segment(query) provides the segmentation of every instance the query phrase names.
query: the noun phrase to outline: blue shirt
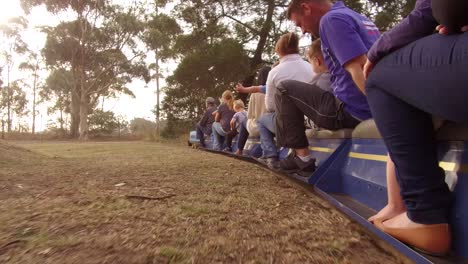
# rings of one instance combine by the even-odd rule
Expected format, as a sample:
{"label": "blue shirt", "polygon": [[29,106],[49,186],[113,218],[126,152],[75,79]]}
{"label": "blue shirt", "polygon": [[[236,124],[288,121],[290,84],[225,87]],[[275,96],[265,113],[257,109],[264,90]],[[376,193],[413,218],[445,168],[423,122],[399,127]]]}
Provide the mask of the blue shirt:
{"label": "blue shirt", "polygon": [[323,16],[320,22],[320,36],[322,43],[322,51],[331,76],[331,81],[334,95],[344,103],[344,108],[348,113],[361,120],[365,120],[372,117],[366,97],[359,89],[354,82],[351,76],[343,67],[349,61],[357,57],[367,53],[373,44],[380,36],[380,32],[373,22],[366,17],[348,8],[340,0],[333,5],[332,9]]}

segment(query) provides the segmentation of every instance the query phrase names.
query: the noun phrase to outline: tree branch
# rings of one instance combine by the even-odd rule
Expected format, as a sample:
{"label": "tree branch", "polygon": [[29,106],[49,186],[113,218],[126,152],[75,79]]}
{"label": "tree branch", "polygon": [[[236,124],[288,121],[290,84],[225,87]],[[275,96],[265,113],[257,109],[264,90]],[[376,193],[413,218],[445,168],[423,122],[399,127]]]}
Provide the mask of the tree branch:
{"label": "tree branch", "polygon": [[250,26],[249,25],[244,23],[236,18],[230,15],[226,14],[224,7],[224,6],[221,1],[214,1],[219,4],[221,8],[221,16],[224,17],[228,18],[245,27],[251,31],[255,34],[260,34],[260,32],[254,28]]}

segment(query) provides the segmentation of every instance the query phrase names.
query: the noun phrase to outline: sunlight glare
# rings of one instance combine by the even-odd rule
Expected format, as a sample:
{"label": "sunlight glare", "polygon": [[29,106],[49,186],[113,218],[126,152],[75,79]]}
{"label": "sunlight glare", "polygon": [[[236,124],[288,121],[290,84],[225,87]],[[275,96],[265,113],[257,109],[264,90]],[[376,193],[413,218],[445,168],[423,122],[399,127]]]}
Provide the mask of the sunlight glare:
{"label": "sunlight glare", "polygon": [[22,15],[22,10],[19,3],[19,0],[4,0],[0,5],[0,24],[3,24],[7,22],[10,18]]}

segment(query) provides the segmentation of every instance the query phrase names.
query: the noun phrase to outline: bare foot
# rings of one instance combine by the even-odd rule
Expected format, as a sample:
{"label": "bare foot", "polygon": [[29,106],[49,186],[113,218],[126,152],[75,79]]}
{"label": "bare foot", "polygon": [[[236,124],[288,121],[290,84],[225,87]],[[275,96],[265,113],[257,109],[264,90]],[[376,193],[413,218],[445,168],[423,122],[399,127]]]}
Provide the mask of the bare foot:
{"label": "bare foot", "polygon": [[423,227],[427,226],[427,225],[416,223],[409,219],[406,212],[404,212],[400,214],[391,219],[384,221],[383,224],[385,227],[392,228],[410,228]]}
{"label": "bare foot", "polygon": [[376,219],[383,219],[385,220],[390,219],[406,211],[405,207],[403,206],[399,206],[388,204],[375,215],[371,216],[368,220],[369,222],[373,222]]}
{"label": "bare foot", "polygon": [[239,150],[238,150],[234,153],[237,155],[242,155],[242,152]]}
{"label": "bare foot", "polygon": [[383,222],[379,219],[375,219],[375,225],[381,230],[401,241],[418,250],[434,256],[443,256],[449,252],[451,245],[451,236],[449,224],[433,224],[427,225],[416,223],[408,218],[407,211],[398,215],[393,218]]}

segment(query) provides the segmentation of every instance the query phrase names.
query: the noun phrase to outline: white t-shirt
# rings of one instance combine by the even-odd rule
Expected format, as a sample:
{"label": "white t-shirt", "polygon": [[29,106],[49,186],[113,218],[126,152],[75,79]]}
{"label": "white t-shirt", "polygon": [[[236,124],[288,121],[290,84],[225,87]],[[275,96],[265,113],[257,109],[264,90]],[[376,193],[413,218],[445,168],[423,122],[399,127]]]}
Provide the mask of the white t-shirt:
{"label": "white t-shirt", "polygon": [[298,54],[292,54],[284,56],[280,59],[280,63],[269,72],[266,84],[266,93],[265,100],[266,110],[270,112],[275,112],[275,95],[276,89],[281,82],[287,80],[294,80],[307,83],[311,83],[315,75],[310,64],[302,59],[302,57]]}

